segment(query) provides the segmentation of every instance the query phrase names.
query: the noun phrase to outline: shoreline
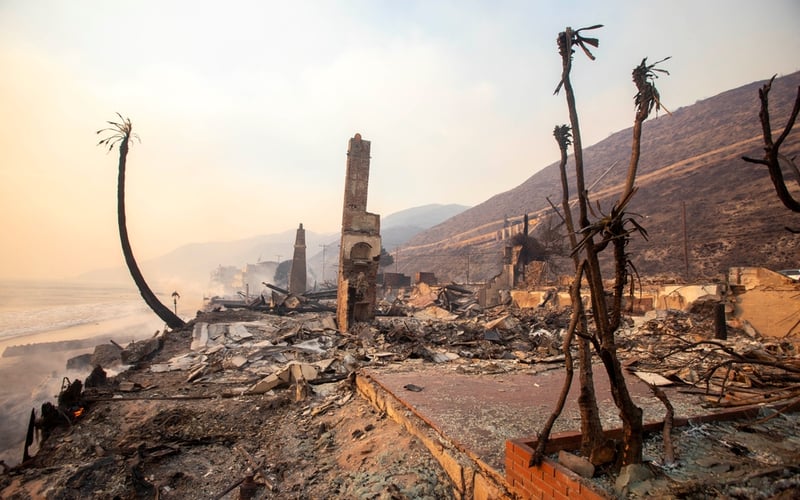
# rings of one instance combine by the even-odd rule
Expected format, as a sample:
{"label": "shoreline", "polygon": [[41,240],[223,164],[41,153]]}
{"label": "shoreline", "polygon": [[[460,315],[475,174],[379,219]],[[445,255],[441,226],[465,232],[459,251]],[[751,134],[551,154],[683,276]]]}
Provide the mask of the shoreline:
{"label": "shoreline", "polygon": [[[9,337],[0,338],[0,358],[6,357],[5,352],[6,348],[14,346],[25,346],[72,341],[89,341],[96,338],[112,338],[120,344],[125,344],[133,340],[138,340],[152,335],[157,331],[162,331],[165,325],[152,311],[144,311],[139,313],[97,322],[88,322],[63,328],[57,328],[41,331],[25,333]],[[135,333],[131,333],[134,329],[139,330]]]}
{"label": "shoreline", "polygon": [[[5,381],[0,391],[0,400],[4,401],[4,413],[0,418],[0,458],[10,465],[20,462],[28,417],[32,408],[38,412],[42,403],[56,399],[64,377],[71,379],[84,378],[89,370],[68,370],[66,364],[69,359],[82,354],[93,352],[95,347],[112,339],[124,346],[134,340],[150,338],[156,330],[163,330],[163,323],[155,314],[148,310],[140,313],[64,328],[26,334],[0,340],[0,377]],[[18,355],[5,355],[8,347],[22,346]]]}

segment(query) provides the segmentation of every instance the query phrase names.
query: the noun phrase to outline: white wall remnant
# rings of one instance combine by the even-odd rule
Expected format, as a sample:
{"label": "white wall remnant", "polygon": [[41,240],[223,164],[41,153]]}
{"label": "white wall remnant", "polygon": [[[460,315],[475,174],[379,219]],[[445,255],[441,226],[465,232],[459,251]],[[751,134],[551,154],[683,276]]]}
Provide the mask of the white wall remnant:
{"label": "white wall remnant", "polygon": [[733,307],[732,317],[749,324],[762,336],[779,338],[800,335],[800,284],[778,273],[764,268],[752,267],[735,267],[728,270],[728,283],[730,291],[728,299]]}

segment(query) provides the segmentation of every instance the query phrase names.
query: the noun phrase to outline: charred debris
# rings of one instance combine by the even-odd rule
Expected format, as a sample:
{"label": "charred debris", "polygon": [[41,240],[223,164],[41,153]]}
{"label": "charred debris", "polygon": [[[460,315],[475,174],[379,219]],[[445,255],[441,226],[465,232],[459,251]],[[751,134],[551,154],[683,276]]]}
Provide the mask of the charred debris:
{"label": "charred debris", "polygon": [[[137,399],[155,401],[198,399],[239,398],[268,394],[294,402],[316,401],[313,412],[323,412],[353,396],[349,379],[359,368],[409,362],[461,364],[473,371],[492,373],[514,370],[514,366],[540,364],[556,370],[564,367],[563,337],[569,322],[571,308],[567,292],[551,287],[539,290],[509,290],[507,302],[488,307],[480,306],[480,291],[460,284],[432,285],[420,283],[409,289],[387,293],[377,301],[374,320],[354,323],[346,333],[337,327],[332,294],[303,296],[273,287],[273,292],[283,298],[279,307],[242,306],[199,313],[186,327],[124,346],[113,343],[97,346],[93,354],[70,361],[94,370],[85,381],[65,379],[55,404],[48,403],[31,415],[22,464],[12,474],[35,466],[37,459],[28,448],[56,432],[69,433],[96,403]],[[785,336],[763,336],[746,317],[748,300],[762,301],[777,292],[798,295],[800,284],[762,269],[748,270],[768,286],[750,280],[747,286],[713,286],[713,292],[696,296],[703,287],[664,286],[648,300],[638,300],[637,305],[662,303],[665,307],[638,312],[628,317],[618,334],[620,354],[625,368],[654,386],[678,385],[681,392],[701,394],[708,408],[770,405],[779,413],[796,411],[800,403],[800,355],[798,344],[796,309],[773,310],[773,315],[788,317]],[[150,383],[132,383],[106,374],[127,368],[150,373]],[[159,389],[158,376],[176,376],[180,390],[173,394]],[[726,309],[725,336],[719,335],[718,303]],[[330,386],[341,388],[320,398],[314,388]],[[745,269],[732,274],[742,276]]]}
{"label": "charred debris", "polygon": [[[380,216],[366,212],[370,143],[357,134],[349,141],[337,288],[306,292],[304,225],[299,224],[288,290],[265,282],[268,293],[236,300],[215,299],[187,325],[126,346],[112,342],[95,347],[94,353],[70,360],[71,367],[93,369],[85,381],[65,379],[55,404],[47,403],[31,414],[20,465],[5,472],[12,475],[45,465],[46,459],[30,452],[35,443],[44,450],[49,435],[71,432],[99,402],[213,400],[231,398],[247,403],[248,398],[268,396],[275,405],[308,402],[310,418],[347,403],[354,394],[352,378],[361,367],[404,363],[452,363],[472,373],[500,373],[535,364],[559,370],[572,355],[563,351],[574,305],[568,281],[539,284],[544,264],[528,258],[523,246],[510,237],[500,274],[483,284],[438,283],[432,273],[419,273],[415,285],[380,282],[378,273],[380,253]],[[615,336],[623,368],[654,386],[677,385],[683,392],[701,394],[707,407],[737,407],[770,404],[777,413],[796,411],[800,404],[800,282],[762,268],[733,268],[719,283],[697,284],[644,283],[623,301],[626,313]],[[193,443],[190,439],[143,444],[135,450],[128,486],[145,495],[159,490],[140,474],[143,463],[178,453]],[[229,489],[274,488],[275,478],[244,449],[241,453],[251,470]],[[107,375],[127,369],[137,371],[139,382]],[[589,296],[580,296],[581,306],[592,314]],[[160,388],[162,377],[172,382]]]}

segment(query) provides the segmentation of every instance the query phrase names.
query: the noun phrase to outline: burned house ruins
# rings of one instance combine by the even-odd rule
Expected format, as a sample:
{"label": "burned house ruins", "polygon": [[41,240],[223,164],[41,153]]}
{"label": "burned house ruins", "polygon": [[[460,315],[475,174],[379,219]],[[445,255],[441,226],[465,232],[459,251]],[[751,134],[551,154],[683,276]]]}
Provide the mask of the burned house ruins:
{"label": "burned house ruins", "polygon": [[380,216],[366,211],[370,161],[370,141],[363,140],[357,132],[349,141],[347,156],[339,266],[337,301],[337,319],[339,330],[343,332],[348,331],[352,323],[372,320],[376,302],[376,282],[381,251]]}

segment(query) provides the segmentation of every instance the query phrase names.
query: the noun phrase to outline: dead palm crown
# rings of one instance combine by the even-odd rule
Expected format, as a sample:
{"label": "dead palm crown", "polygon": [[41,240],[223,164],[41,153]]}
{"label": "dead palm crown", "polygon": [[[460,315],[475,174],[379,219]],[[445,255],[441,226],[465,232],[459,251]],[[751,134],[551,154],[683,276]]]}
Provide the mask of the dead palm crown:
{"label": "dead palm crown", "polygon": [[109,153],[118,142],[121,148],[124,146],[127,150],[127,145],[130,140],[135,139],[141,142],[137,134],[132,134],[132,124],[129,118],[123,118],[121,114],[117,113],[121,121],[117,122],[110,121],[106,122],[112,127],[107,127],[96,132],[98,135],[105,132],[110,132],[111,135],[102,139],[98,143],[98,145],[108,146]]}

